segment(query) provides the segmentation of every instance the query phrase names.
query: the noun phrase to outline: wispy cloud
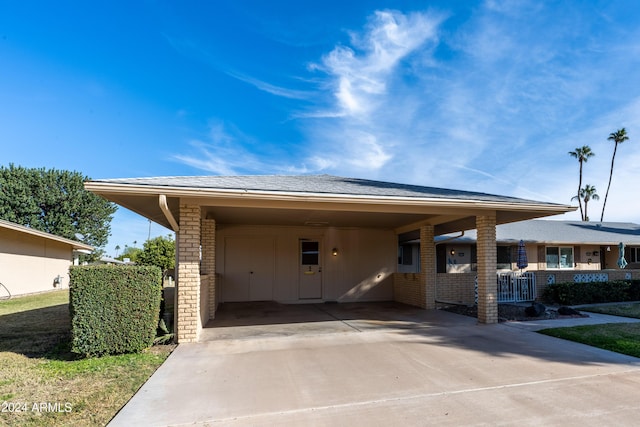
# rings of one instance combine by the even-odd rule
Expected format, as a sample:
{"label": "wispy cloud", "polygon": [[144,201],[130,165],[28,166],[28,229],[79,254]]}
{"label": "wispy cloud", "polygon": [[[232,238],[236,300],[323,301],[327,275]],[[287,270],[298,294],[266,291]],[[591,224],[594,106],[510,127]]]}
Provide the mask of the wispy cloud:
{"label": "wispy cloud", "polygon": [[235,128],[229,130],[222,121],[214,121],[210,126],[208,137],[203,140],[192,140],[189,144],[191,148],[189,154],[175,154],[173,159],[197,169],[219,175],[235,175],[244,171],[262,169],[262,163],[255,155],[245,148],[248,138]]}
{"label": "wispy cloud", "polygon": [[260,90],[271,94],[277,96],[293,99],[297,99],[301,100],[308,99],[313,96],[313,92],[308,92],[277,86],[247,75],[233,71],[226,71],[226,74],[230,76],[253,86]]}

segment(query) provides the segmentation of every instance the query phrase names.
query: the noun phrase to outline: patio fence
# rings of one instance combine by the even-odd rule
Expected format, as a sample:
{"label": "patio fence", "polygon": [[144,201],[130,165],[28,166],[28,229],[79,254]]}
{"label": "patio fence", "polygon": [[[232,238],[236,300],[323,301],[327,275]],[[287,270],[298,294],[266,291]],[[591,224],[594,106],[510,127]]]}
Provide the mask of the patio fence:
{"label": "patio fence", "polygon": [[[515,302],[527,302],[536,300],[536,275],[531,272],[508,272],[506,273],[497,273],[497,293],[498,303]],[[476,276],[475,287],[475,302],[478,303],[478,297],[477,278]]]}

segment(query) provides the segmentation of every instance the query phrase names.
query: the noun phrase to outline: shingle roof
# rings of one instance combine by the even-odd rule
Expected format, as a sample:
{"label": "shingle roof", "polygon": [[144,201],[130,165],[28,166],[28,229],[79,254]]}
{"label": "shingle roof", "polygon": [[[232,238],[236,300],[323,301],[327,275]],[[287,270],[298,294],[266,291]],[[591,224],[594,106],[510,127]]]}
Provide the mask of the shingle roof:
{"label": "shingle roof", "polygon": [[[570,243],[615,244],[621,242],[627,244],[640,245],[640,224],[616,222],[589,222],[545,220],[528,220],[519,222],[498,225],[496,229],[496,241],[501,242],[517,242],[521,239],[528,243]],[[464,237],[455,241],[476,241],[476,230],[465,232]]]}
{"label": "shingle roof", "polygon": [[80,242],[55,235],[38,230],[18,224],[8,221],[4,220],[0,220],[0,228],[7,229],[35,236],[46,239],[51,240],[57,241],[68,245],[75,249],[89,250],[93,251],[94,247]]}
{"label": "shingle roof", "polygon": [[254,176],[194,176],[172,177],[130,178],[95,180],[93,182],[142,186],[153,186],[179,188],[206,189],[217,189],[247,191],[261,191],[291,193],[306,193],[382,197],[425,198],[442,199],[472,200],[502,203],[525,203],[547,204],[555,207],[556,204],[528,200],[512,197],[482,193],[422,186],[326,175],[300,175],[296,176],[282,175],[256,175]]}

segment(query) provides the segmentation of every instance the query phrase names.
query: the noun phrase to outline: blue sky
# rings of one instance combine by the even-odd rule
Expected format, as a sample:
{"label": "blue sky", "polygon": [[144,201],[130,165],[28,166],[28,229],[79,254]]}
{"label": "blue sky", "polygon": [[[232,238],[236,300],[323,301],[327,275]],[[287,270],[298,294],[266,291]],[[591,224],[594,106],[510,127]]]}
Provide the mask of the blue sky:
{"label": "blue sky", "polygon": [[[619,146],[604,220],[640,222],[640,202],[637,196],[640,163],[640,8],[635,1],[321,1],[245,1],[37,2],[0,0],[0,136],[3,164],[76,170],[94,179],[178,175],[287,174],[330,174],[484,192],[569,204],[578,182],[578,163],[566,153],[587,144],[597,154],[585,164],[584,183],[595,185],[602,199],[589,204],[589,217],[599,219],[607,184],[613,145],[607,138],[610,133],[625,126],[631,139]],[[108,253],[117,245],[141,245],[150,233],[147,220],[121,209],[114,218]],[[151,236],[170,232],[152,223]],[[564,217],[579,220],[578,212]]]}

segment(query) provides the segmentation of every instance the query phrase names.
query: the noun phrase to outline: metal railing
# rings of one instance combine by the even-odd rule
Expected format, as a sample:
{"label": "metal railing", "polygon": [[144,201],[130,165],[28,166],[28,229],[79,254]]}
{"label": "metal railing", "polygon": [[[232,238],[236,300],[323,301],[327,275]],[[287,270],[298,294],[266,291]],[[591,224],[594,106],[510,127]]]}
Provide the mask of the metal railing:
{"label": "metal railing", "polygon": [[497,295],[499,303],[508,302],[519,302],[534,301],[536,298],[536,277],[534,273],[528,272],[523,273],[517,272],[510,272],[506,273],[497,273]]}

